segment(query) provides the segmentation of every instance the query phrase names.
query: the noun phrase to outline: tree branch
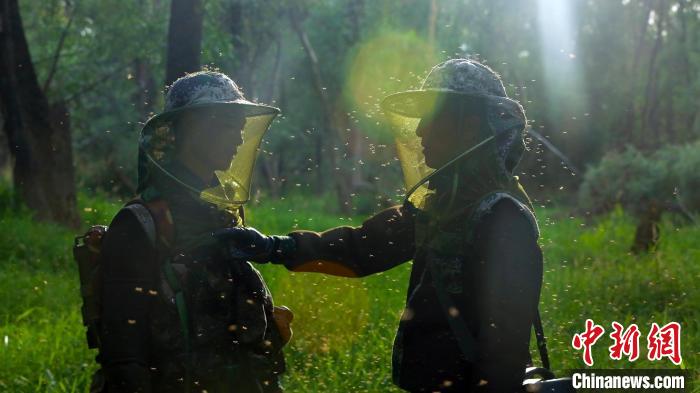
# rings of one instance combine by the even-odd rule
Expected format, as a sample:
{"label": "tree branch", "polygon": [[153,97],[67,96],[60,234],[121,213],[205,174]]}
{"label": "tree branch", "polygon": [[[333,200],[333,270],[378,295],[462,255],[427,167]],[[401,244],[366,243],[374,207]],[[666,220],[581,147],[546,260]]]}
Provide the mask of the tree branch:
{"label": "tree branch", "polygon": [[105,74],[99,78],[90,83],[84,85],[84,87],[69,96],[64,100],[67,102],[71,102],[79,97],[83,94],[93,90],[111,77],[127,68],[127,66],[122,66],[110,72]]}
{"label": "tree branch", "polygon": [[66,25],[62,31],[55,51],[53,55],[52,63],[42,89],[45,94],[47,93],[56,71],[57,67],[64,44],[75,15],[77,6],[73,6],[68,21]]}

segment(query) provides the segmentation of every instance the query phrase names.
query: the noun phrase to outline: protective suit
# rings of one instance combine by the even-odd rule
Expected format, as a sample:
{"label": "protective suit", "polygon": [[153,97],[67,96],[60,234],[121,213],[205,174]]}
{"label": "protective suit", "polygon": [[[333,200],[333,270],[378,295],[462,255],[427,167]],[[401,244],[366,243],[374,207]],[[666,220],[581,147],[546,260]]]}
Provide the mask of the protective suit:
{"label": "protective suit", "polygon": [[[282,347],[285,341],[277,324],[271,295],[258,271],[247,261],[233,258],[211,234],[217,230],[243,225],[242,205],[248,200],[251,173],[260,140],[278,109],[247,101],[233,81],[222,73],[200,72],[181,77],[170,87],[166,98],[165,111],[149,120],[142,130],[139,149],[139,199],[135,202],[147,208],[142,214],[132,214],[132,209],[122,209],[114,218],[104,239],[101,258],[103,279],[99,361],[102,367],[94,382],[94,391],[119,392],[243,392],[247,393],[280,392],[279,376],[285,369]],[[236,140],[242,139],[226,168],[218,169],[208,177],[198,176],[177,157],[176,146],[190,129],[183,129],[182,115],[192,115],[202,124],[238,124],[229,128]],[[200,129],[197,137],[216,144],[215,129]]]}

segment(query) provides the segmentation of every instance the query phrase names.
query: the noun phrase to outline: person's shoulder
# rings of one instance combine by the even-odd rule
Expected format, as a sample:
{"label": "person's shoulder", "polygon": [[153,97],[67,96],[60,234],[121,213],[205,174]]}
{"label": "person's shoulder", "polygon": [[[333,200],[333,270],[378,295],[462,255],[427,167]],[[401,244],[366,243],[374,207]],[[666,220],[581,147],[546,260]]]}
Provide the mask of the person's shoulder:
{"label": "person's shoulder", "polygon": [[125,204],[116,214],[113,218],[109,226],[105,240],[108,244],[120,243],[139,244],[147,245],[152,244],[155,237],[155,225],[149,211],[145,206],[137,204]]}
{"label": "person's shoulder", "polygon": [[513,198],[501,198],[492,204],[490,211],[487,215],[498,218],[511,219],[530,216],[533,214],[527,206]]}
{"label": "person's shoulder", "polygon": [[477,232],[488,233],[495,233],[514,232],[523,234],[528,233],[532,234],[535,238],[539,237],[539,228],[534,214],[529,207],[512,196],[504,195],[494,200],[479,216],[476,224],[478,229]]}
{"label": "person's shoulder", "polygon": [[154,240],[155,232],[148,229],[148,222],[153,220],[147,215],[148,211],[126,205],[119,210],[110,224],[102,244],[101,253],[104,277],[109,277],[108,280],[141,279],[152,276],[154,267],[157,266],[158,249]]}

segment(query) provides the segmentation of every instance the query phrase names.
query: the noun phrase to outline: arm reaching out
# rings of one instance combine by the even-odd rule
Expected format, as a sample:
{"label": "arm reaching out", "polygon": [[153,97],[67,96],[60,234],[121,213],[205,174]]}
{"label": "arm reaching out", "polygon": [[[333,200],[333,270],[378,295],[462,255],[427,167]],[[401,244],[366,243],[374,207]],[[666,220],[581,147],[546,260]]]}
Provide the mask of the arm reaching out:
{"label": "arm reaching out", "polygon": [[351,277],[360,277],[388,270],[411,259],[415,251],[414,238],[414,215],[408,208],[396,206],[382,211],[366,220],[360,227],[341,226],[322,232],[296,231],[289,234],[297,243],[296,252],[285,261],[285,265],[289,270],[304,272],[319,272],[333,275]]}
{"label": "arm reaching out", "polygon": [[369,218],[360,227],[340,226],[323,232],[303,231],[295,231],[286,236],[269,236],[262,234],[253,228],[230,228],[218,232],[214,235],[228,245],[230,254],[235,258],[247,259],[257,262],[283,263],[289,270],[300,272],[316,272],[345,277],[360,277],[390,269],[411,259],[414,252],[414,237],[413,214],[408,208],[397,206],[385,210]]}

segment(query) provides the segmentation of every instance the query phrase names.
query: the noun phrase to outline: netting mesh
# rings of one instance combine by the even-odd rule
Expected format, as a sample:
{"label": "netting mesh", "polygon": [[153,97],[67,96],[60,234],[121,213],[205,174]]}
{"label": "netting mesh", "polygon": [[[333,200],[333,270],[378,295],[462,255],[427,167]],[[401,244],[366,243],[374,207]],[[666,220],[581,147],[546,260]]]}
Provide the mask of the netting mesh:
{"label": "netting mesh", "polygon": [[259,106],[255,107],[251,106],[247,107],[249,115],[245,117],[245,123],[240,131],[242,142],[237,147],[226,170],[217,170],[213,173],[217,181],[215,186],[203,189],[185,180],[168,170],[170,162],[175,159],[175,142],[177,133],[175,129],[175,115],[157,122],[154,126],[147,125],[142,131],[140,142],[139,175],[139,187],[141,192],[149,184],[154,170],[164,174],[192,192],[199,195],[202,200],[213,204],[221,209],[234,210],[248,201],[250,196],[251,177],[261,141],[272,121],[279,112],[276,108]]}
{"label": "netting mesh", "polygon": [[[406,192],[406,199],[418,208],[425,209],[427,202],[435,192],[435,186],[430,184],[440,172],[444,173],[459,165],[463,176],[473,172],[469,178],[469,185],[464,184],[465,178],[459,179],[462,183],[458,190],[452,192],[475,193],[510,182],[513,166],[509,161],[517,161],[522,153],[521,147],[523,132],[526,122],[523,110],[518,103],[505,97],[463,94],[441,89],[431,89],[399,93],[388,97],[382,104],[394,136],[399,160],[401,164]],[[448,107],[452,110],[459,107],[464,108],[464,113],[478,113],[483,123],[482,128],[466,131],[474,134],[470,138],[473,142],[457,152],[438,168],[433,168],[426,164],[426,159],[420,136],[416,133],[421,120],[436,116]],[[470,160],[480,161],[475,169],[467,171],[464,166]],[[459,115],[455,120],[454,127],[463,127]],[[445,144],[460,143],[456,141],[445,140],[439,142]]]}
{"label": "netting mesh", "polygon": [[249,116],[242,131],[243,143],[239,145],[228,169],[224,171],[214,171],[220,185],[202,191],[199,197],[222,208],[228,208],[242,205],[249,200],[252,174],[261,141],[275,115]]}

